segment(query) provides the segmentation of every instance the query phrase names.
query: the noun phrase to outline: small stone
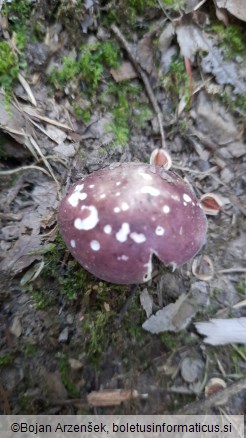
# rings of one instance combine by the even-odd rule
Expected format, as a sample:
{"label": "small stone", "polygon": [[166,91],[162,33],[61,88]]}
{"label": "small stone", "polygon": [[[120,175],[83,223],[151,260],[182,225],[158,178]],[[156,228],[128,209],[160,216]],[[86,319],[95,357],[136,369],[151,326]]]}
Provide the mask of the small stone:
{"label": "small stone", "polygon": [[22,328],[20,320],[18,317],[15,317],[13,320],[12,324],[10,328],[10,331],[14,336],[19,337],[21,336],[22,332]]}
{"label": "small stone", "polygon": [[66,318],[67,324],[71,325],[72,323],[73,325],[74,319],[73,315],[69,314],[68,314]]}
{"label": "small stone", "polygon": [[83,366],[82,362],[79,361],[79,360],[72,358],[71,358],[68,360],[70,365],[71,369],[76,370],[80,370]]}
{"label": "small stone", "polygon": [[65,327],[60,334],[58,340],[59,342],[63,343],[67,342],[68,338],[68,327]]}
{"label": "small stone", "polygon": [[246,154],[246,144],[241,142],[234,142],[227,146],[227,148],[232,156],[238,158]]}
{"label": "small stone", "polygon": [[186,382],[191,383],[197,380],[199,380],[202,371],[204,367],[204,365],[203,361],[197,358],[198,359],[189,358],[191,357],[187,357],[182,361],[181,368],[181,374],[183,378]]}
{"label": "small stone", "polygon": [[229,183],[233,180],[234,176],[233,172],[228,168],[226,166],[221,172],[221,179],[222,179],[224,183],[228,184]]}

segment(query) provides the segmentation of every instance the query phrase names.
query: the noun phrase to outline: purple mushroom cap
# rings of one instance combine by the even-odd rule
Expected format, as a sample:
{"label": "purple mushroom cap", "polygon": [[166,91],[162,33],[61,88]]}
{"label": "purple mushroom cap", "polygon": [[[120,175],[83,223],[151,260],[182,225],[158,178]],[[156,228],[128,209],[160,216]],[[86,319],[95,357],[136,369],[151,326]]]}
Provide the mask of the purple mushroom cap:
{"label": "purple mushroom cap", "polygon": [[166,171],[162,168],[140,163],[116,163],[104,169],[95,172],[83,178],[73,186],[60,204],[58,215],[58,222],[62,236],[72,254],[83,267],[100,279],[114,283],[123,284],[143,283],[151,279],[153,254],[157,256],[166,266],[170,265],[174,268],[183,264],[195,256],[205,242],[207,227],[206,217],[190,185],[172,171]]}

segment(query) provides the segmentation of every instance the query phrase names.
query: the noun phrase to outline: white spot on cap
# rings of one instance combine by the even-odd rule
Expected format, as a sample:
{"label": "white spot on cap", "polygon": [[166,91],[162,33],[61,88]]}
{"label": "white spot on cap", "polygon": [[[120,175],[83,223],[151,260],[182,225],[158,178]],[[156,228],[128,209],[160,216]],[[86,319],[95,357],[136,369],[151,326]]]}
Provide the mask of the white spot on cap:
{"label": "white spot on cap", "polygon": [[187,206],[187,202],[183,202],[183,205],[186,206]]}
{"label": "white spot on cap", "polygon": [[116,196],[120,196],[120,192],[118,192],[114,195]]}
{"label": "white spot on cap", "polygon": [[74,248],[76,247],[76,241],[75,240],[71,240],[70,243],[71,247]]}
{"label": "white spot on cap", "polygon": [[124,201],[121,205],[121,208],[123,211],[127,211],[129,209],[129,205],[125,202]]}
{"label": "white spot on cap", "polygon": [[119,181],[118,181],[116,182],[116,186],[118,186],[122,183]]}
{"label": "white spot on cap", "polygon": [[117,260],[121,260],[126,261],[130,258],[129,257],[125,255],[120,255],[122,256],[118,256],[117,259]]}
{"label": "white spot on cap", "polygon": [[184,201],[188,202],[192,202],[192,200],[189,195],[185,194],[183,194],[183,197]]}
{"label": "white spot on cap", "polygon": [[141,193],[145,193],[149,194],[153,196],[158,196],[160,193],[161,192],[157,189],[151,186],[145,186],[141,188]]}
{"label": "white spot on cap", "polygon": [[96,251],[100,250],[100,244],[97,240],[93,240],[90,242],[90,246],[92,250]]}
{"label": "white spot on cap", "polygon": [[90,215],[84,219],[78,218],[75,219],[74,224],[75,228],[79,230],[90,230],[94,228],[97,224],[99,222],[98,213],[97,209],[93,206],[82,206],[81,208],[82,212],[84,210],[88,210],[90,213]]}
{"label": "white spot on cap", "polygon": [[164,205],[163,210],[163,212],[167,214],[168,213],[170,212],[170,207],[166,205]]}
{"label": "white spot on cap", "polygon": [[127,240],[127,237],[130,232],[130,227],[128,223],[122,223],[122,225],[120,229],[116,234],[116,238],[118,241],[123,243],[124,242]]}
{"label": "white spot on cap", "polygon": [[130,235],[131,239],[135,241],[134,242],[138,243],[142,243],[146,241],[146,238],[144,234],[140,233],[132,232]]}
{"label": "white spot on cap", "polygon": [[179,230],[179,234],[182,235],[183,233],[183,227],[181,226]]}
{"label": "white spot on cap", "polygon": [[114,210],[115,213],[119,213],[120,212],[120,208],[119,207],[115,207]]}
{"label": "white spot on cap", "polygon": [[105,195],[104,193],[100,195],[101,200],[102,199],[106,197],[106,193]]}
{"label": "white spot on cap", "polygon": [[83,200],[87,198],[87,194],[85,193],[80,193],[79,191],[75,191],[68,199],[69,204],[73,207],[77,207],[78,205],[79,200]]}
{"label": "white spot on cap", "polygon": [[96,185],[92,184],[88,186],[90,187],[88,188],[92,188]]}
{"label": "white spot on cap", "polygon": [[152,180],[152,176],[146,173],[140,169],[138,173],[146,180]]}
{"label": "white spot on cap", "polygon": [[112,229],[111,225],[105,225],[104,227],[104,231],[106,234],[110,234],[112,230]]}
{"label": "white spot on cap", "polygon": [[176,201],[180,201],[180,197],[177,195],[171,195],[171,198]]}
{"label": "white spot on cap", "polygon": [[77,185],[74,190],[74,192],[78,192],[82,190],[84,186],[84,184],[80,184],[82,185]]}
{"label": "white spot on cap", "polygon": [[165,229],[163,227],[159,226],[157,226],[155,231],[156,235],[161,236],[165,233]]}

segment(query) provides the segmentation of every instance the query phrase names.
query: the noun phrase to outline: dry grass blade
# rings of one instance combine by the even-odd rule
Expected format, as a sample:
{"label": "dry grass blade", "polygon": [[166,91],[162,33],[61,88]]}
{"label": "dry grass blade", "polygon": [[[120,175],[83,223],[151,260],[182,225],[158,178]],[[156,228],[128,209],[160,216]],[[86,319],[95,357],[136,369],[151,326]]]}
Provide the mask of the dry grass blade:
{"label": "dry grass blade", "polygon": [[29,85],[24,77],[19,73],[18,74],[18,78],[21,84],[26,92],[31,103],[32,103],[36,108],[37,104],[36,100],[33,94]]}
{"label": "dry grass blade", "polygon": [[12,175],[19,172],[33,170],[38,170],[44,173],[49,176],[50,176],[49,172],[41,167],[33,165],[28,165],[30,166],[21,166],[21,167],[10,170],[0,171],[0,176],[7,176]]}
{"label": "dry grass blade", "polygon": [[39,120],[44,122],[58,127],[65,130],[73,131],[73,128],[56,120],[51,119],[45,116],[39,115],[38,113],[34,112],[34,110],[30,108],[24,107],[23,110],[29,117],[27,118],[31,121],[30,119],[34,119]]}
{"label": "dry grass blade", "polygon": [[60,186],[58,181],[54,174],[52,169],[48,161],[40,149],[40,148],[36,142],[33,137],[30,137],[30,141],[35,150],[36,150],[38,154],[41,158],[45,165],[49,171],[50,174],[56,183],[58,187]]}

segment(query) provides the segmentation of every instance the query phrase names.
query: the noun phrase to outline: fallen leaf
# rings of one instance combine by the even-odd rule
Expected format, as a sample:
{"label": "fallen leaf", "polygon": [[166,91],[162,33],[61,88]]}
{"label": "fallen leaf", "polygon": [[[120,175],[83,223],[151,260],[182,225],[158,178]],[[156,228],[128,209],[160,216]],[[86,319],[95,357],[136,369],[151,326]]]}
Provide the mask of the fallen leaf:
{"label": "fallen leaf", "polygon": [[246,93],[246,84],[245,80],[246,76],[246,70],[244,66],[233,61],[229,61],[224,59],[223,49],[216,46],[217,44],[216,36],[209,35],[197,26],[193,24],[181,24],[176,29],[177,37],[181,53],[184,57],[190,59],[193,63],[196,53],[199,52],[202,59],[201,64],[202,70],[206,73],[212,73],[215,77],[217,82],[224,85],[229,84],[233,86],[235,94]]}
{"label": "fallen leaf", "polygon": [[213,345],[223,345],[233,343],[239,343],[246,344],[246,317],[241,318],[221,319],[212,319],[207,322],[199,322],[195,323],[196,329],[201,335],[206,336],[204,342]]}
{"label": "fallen leaf", "polygon": [[153,67],[153,48],[152,41],[153,37],[152,33],[148,33],[139,41],[137,49],[137,58],[140,65],[149,75],[152,71]]}
{"label": "fallen leaf", "polygon": [[172,303],[161,309],[144,322],[142,326],[145,330],[150,332],[154,334],[159,333],[166,331],[172,331],[177,332],[181,329],[180,324],[182,317],[179,315],[181,310],[185,310],[186,316],[183,321],[182,328],[188,324],[196,312],[193,306],[187,302],[187,295],[182,294],[175,303]]}
{"label": "fallen leaf", "polygon": [[204,369],[204,362],[200,359],[199,358],[185,357],[182,362],[181,365],[181,374],[183,379],[188,383],[192,383],[201,378],[203,369]]}
{"label": "fallen leaf", "polygon": [[41,236],[34,236],[22,235],[16,242],[14,246],[9,250],[6,256],[0,264],[0,271],[6,272],[9,271],[15,275],[20,272],[27,267],[36,260],[40,260],[42,256],[38,255],[29,255],[29,252],[36,250],[41,246]]}
{"label": "fallen leaf", "polygon": [[140,297],[140,301],[141,305],[144,310],[146,314],[147,318],[149,318],[152,313],[153,302],[153,298],[152,297],[148,292],[147,288],[146,288],[141,292]]}
{"label": "fallen leaf", "polygon": [[123,62],[118,69],[111,68],[110,72],[116,82],[120,82],[126,80],[133,79],[137,77],[138,77],[138,75],[131,62]]}
{"label": "fallen leaf", "polygon": [[245,0],[215,0],[215,2],[218,8],[224,8],[228,10],[231,14],[235,16],[239,19],[243,21],[246,21],[246,5]]}
{"label": "fallen leaf", "polygon": [[46,132],[49,137],[50,138],[59,145],[59,144],[64,142],[67,136],[66,132],[53,125],[48,124],[46,127]]}

